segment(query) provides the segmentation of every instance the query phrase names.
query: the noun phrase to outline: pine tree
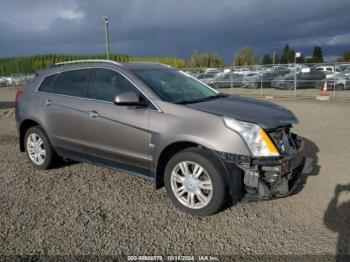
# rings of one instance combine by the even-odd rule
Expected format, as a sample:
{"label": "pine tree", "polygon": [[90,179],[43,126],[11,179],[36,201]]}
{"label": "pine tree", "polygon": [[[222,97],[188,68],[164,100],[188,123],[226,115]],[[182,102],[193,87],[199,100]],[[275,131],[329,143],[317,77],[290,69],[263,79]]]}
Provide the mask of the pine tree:
{"label": "pine tree", "polygon": [[313,51],[312,62],[315,63],[323,63],[323,55],[322,48],[318,46],[315,46]]}
{"label": "pine tree", "polygon": [[273,63],[273,60],[269,54],[265,54],[263,58],[262,63],[264,65],[269,65]]}
{"label": "pine tree", "polygon": [[295,53],[294,49],[290,48],[288,44],[286,44],[283,50],[282,54],[280,58],[280,62],[281,64],[285,64],[294,63],[295,57]]}

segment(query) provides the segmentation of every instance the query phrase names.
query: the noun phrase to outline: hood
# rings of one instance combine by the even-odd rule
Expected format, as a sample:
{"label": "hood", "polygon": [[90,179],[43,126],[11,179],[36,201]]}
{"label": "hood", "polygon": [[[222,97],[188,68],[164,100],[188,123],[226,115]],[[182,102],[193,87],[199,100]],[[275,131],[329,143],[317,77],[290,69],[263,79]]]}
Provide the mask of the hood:
{"label": "hood", "polygon": [[291,111],[279,105],[273,103],[252,99],[236,96],[226,96],[213,100],[185,105],[185,106],[195,109],[220,116],[224,116],[236,119],[237,120],[255,123],[260,125],[263,129],[270,129],[278,127],[290,125],[298,123],[298,120]]}

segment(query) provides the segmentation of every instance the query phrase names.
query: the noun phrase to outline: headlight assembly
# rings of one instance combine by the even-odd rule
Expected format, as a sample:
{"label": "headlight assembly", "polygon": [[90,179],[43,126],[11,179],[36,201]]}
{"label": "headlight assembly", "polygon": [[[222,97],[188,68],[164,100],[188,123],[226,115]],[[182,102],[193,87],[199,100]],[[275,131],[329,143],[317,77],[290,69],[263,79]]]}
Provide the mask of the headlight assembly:
{"label": "headlight assembly", "polygon": [[257,157],[280,156],[277,149],[269,137],[265,132],[259,125],[252,123],[240,121],[230,118],[224,117],[224,121],[226,126],[232,130],[238,133],[244,139],[248,146],[253,156]]}

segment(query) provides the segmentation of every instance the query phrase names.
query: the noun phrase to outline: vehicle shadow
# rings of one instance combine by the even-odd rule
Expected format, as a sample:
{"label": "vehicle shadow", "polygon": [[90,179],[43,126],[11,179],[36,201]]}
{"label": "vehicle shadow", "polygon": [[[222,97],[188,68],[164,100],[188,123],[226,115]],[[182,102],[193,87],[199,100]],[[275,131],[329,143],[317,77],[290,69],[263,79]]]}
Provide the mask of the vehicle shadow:
{"label": "vehicle shadow", "polygon": [[1,101],[0,104],[0,109],[5,109],[14,108],[15,104],[14,102],[7,102]]}
{"label": "vehicle shadow", "polygon": [[330,202],[324,216],[324,222],[327,227],[331,230],[338,233],[337,250],[337,254],[336,261],[350,261],[350,201],[344,202],[339,205],[339,197],[342,192],[350,192],[350,184],[346,185],[342,185],[338,184],[335,189],[335,193],[334,197]]}
{"label": "vehicle shadow", "polygon": [[61,160],[57,162],[52,168],[53,169],[59,169],[61,168],[70,166],[75,165],[81,163],[79,162],[74,160],[63,158],[64,159],[59,159]]}

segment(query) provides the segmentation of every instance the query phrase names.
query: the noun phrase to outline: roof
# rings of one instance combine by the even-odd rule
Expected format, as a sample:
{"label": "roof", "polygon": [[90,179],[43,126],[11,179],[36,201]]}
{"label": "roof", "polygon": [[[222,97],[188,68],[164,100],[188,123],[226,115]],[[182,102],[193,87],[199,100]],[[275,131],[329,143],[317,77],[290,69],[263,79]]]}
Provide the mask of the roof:
{"label": "roof", "polygon": [[60,62],[55,64],[51,67],[37,72],[37,75],[45,76],[58,73],[64,71],[77,69],[88,68],[97,68],[101,67],[108,68],[118,68],[126,70],[152,69],[167,69],[172,67],[167,65],[159,63],[147,62],[137,62],[119,63],[115,61],[111,60],[101,60],[94,59],[90,60],[79,60]]}
{"label": "roof", "polygon": [[56,63],[52,66],[55,67],[72,67],[72,68],[76,67],[80,67],[83,65],[86,67],[97,67],[100,65],[104,65],[121,67],[125,69],[131,69],[129,70],[138,69],[160,68],[170,68],[170,66],[163,64],[159,63],[147,62],[135,62],[121,63],[111,60],[92,59],[89,59],[85,60],[80,60],[68,61]]}

